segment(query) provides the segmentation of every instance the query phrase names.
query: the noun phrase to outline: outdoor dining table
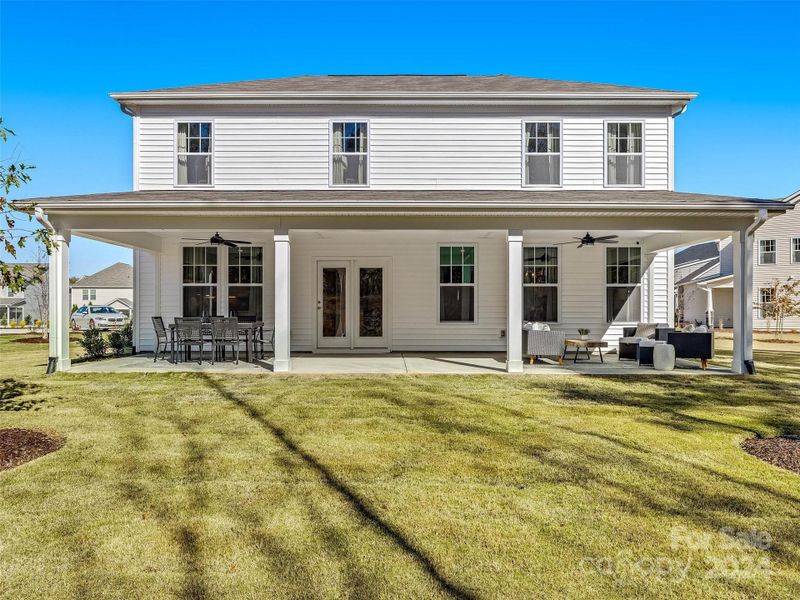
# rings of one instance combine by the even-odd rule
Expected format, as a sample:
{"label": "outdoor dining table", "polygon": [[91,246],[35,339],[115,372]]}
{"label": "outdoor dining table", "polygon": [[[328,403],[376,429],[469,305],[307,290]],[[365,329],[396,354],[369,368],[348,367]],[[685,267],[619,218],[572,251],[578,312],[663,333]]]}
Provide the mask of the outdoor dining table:
{"label": "outdoor dining table", "polygon": [[[255,335],[257,330],[263,330],[264,325],[263,321],[244,322],[240,321],[238,324],[239,332],[244,332],[246,345],[245,362],[251,362],[255,351]],[[171,345],[171,359],[173,363],[176,362],[176,323],[169,324]],[[204,338],[208,337],[210,341],[211,333],[211,322],[203,322],[201,325],[201,332]]]}

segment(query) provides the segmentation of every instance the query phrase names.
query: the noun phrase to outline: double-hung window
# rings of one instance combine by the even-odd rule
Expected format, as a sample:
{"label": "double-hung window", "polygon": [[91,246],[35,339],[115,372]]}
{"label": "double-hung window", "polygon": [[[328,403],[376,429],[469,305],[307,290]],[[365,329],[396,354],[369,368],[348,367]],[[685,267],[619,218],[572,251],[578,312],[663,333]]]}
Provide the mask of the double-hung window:
{"label": "double-hung window", "polygon": [[237,317],[241,321],[259,321],[263,319],[263,249],[259,247],[238,246],[240,247],[228,247],[228,315]]}
{"label": "double-hung window", "polygon": [[800,264],[800,237],[792,238],[791,251],[791,262]]}
{"label": "double-hung window", "polygon": [[608,186],[641,186],[643,182],[643,122],[606,122],[606,182]]}
{"label": "double-hung window", "polygon": [[544,322],[558,322],[558,284],[559,280],[558,267],[558,247],[534,246],[536,247],[524,247],[523,260],[523,317],[525,321]]}
{"label": "double-hung window", "polygon": [[775,299],[775,289],[770,287],[771,288],[760,288],[759,293],[759,300],[760,318],[765,319],[770,318],[773,314],[772,304]]}
{"label": "double-hung window", "polygon": [[91,300],[92,301],[96,300],[96,294],[97,290],[95,289],[83,289],[82,292],[82,299],[83,301],[87,301]]}
{"label": "double-hung window", "polygon": [[439,321],[443,323],[458,322],[475,322],[476,288],[476,246],[466,246],[440,246],[439,251]]}
{"label": "double-hung window", "polygon": [[606,321],[636,322],[641,320],[641,278],[642,274],[641,253],[641,248],[635,247],[608,247],[606,251]]}
{"label": "double-hung window", "polygon": [[337,186],[368,186],[368,122],[343,121],[331,123],[331,184]]}
{"label": "double-hung window", "polygon": [[177,127],[177,185],[211,185],[212,153],[212,127],[210,122],[178,122]]}
{"label": "double-hung window", "polygon": [[777,249],[776,240],[759,240],[759,265],[772,265],[776,264],[777,254]]}
{"label": "double-hung window", "polygon": [[557,122],[527,122],[525,126],[524,136],[525,172],[525,185],[559,186],[561,182],[561,124]]}
{"label": "double-hung window", "polygon": [[182,261],[182,316],[187,317],[204,317],[217,316],[218,278],[218,248],[211,246],[202,246],[198,247],[184,247]]}

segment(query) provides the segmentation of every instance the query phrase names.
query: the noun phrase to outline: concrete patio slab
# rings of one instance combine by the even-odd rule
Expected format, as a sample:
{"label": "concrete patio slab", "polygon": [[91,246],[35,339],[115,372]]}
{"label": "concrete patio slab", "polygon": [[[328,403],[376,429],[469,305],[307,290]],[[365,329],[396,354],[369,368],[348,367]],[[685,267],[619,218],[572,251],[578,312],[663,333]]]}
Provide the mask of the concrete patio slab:
{"label": "concrete patio slab", "polygon": [[[505,355],[501,353],[408,353],[396,352],[380,354],[324,354],[298,353],[291,356],[292,374],[319,375],[451,374],[505,374]],[[272,358],[248,363],[218,362],[212,365],[206,358],[201,365],[197,361],[174,363],[160,359],[154,363],[151,353],[92,362],[75,363],[72,367],[73,373],[126,373],[198,372],[242,374],[264,374],[272,371]],[[678,368],[669,372],[659,372],[650,367],[640,366],[634,361],[619,361],[615,355],[609,355],[603,364],[596,357],[589,361],[572,362],[568,360],[563,365],[546,360],[524,365],[524,374],[536,376],[549,375],[672,375],[677,376],[715,374],[732,374],[729,369],[713,366],[703,372],[698,361],[678,360]]]}

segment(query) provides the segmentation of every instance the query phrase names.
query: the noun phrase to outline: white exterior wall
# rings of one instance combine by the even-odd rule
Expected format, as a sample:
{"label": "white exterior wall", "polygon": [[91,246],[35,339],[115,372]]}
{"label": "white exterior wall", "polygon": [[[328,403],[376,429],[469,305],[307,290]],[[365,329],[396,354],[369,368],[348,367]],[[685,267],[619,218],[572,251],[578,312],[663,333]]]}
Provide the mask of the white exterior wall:
{"label": "white exterior wall", "polygon": [[105,305],[118,298],[122,298],[133,299],[133,288],[90,288],[96,290],[96,299],[92,299],[84,300],[82,295],[85,288],[71,288],[71,305],[76,305],[79,307],[90,304],[96,306]]}
{"label": "white exterior wall", "polygon": [[[387,276],[388,322],[392,351],[506,351],[506,341],[500,332],[506,329],[506,244],[504,231],[374,231],[331,231],[291,231],[291,351],[312,351],[315,346],[317,282],[316,260],[336,259],[383,258],[391,260],[391,275]],[[552,326],[575,336],[579,327],[586,327],[615,347],[625,323],[605,323],[605,248],[600,246],[578,249],[571,245],[561,246],[559,301],[560,321]],[[137,250],[134,257],[139,292],[138,297],[137,324],[140,329],[138,349],[152,350],[154,342],[150,317],[160,313],[167,324],[181,314],[181,241],[176,238],[165,241],[160,255]],[[473,244],[477,246],[477,323],[438,324],[438,248],[439,244]],[[270,231],[258,235],[246,234],[244,238],[264,247],[264,312],[266,325],[271,327],[274,313],[274,249]],[[655,297],[666,298],[672,289],[668,274],[669,255],[642,253],[646,264],[652,260],[652,265],[642,278],[650,280]],[[655,310],[652,320],[671,322],[660,300],[653,303]],[[546,244],[534,232],[524,234],[524,245]],[[643,320],[649,319],[645,306],[642,313]]]}
{"label": "white exterior wall", "polygon": [[153,350],[155,346],[155,336],[152,324],[152,317],[157,315],[160,302],[160,291],[158,279],[161,258],[159,254],[135,248],[133,255],[134,287],[134,305],[133,309],[134,329],[134,344],[138,350]]}
{"label": "white exterior wall", "polygon": [[[783,215],[770,219],[755,232],[754,241],[753,296],[754,303],[760,302],[760,288],[769,287],[775,279],[785,280],[789,277],[800,280],[800,262],[791,262],[791,238],[800,238],[800,208],[796,208]],[[777,256],[775,265],[761,265],[759,259],[759,241],[764,239],[775,239],[777,246]],[[784,330],[796,329],[800,331],[800,316],[784,319]],[[755,310],[754,315],[754,329],[765,329],[768,325],[767,320],[761,318],[760,311]],[[774,320],[770,325],[774,327]]]}
{"label": "white exterior wall", "polygon": [[562,188],[576,190],[604,188],[604,121],[644,121],[644,188],[662,190],[671,189],[671,118],[665,108],[630,108],[544,107],[521,110],[513,107],[502,112],[474,112],[461,114],[432,110],[396,114],[366,110],[333,108],[325,114],[284,110],[262,111],[201,108],[144,109],[133,132],[139,136],[135,144],[138,190],[170,189],[174,187],[175,122],[179,120],[213,120],[213,188],[235,190],[327,189],[329,185],[329,128],[332,117],[369,120],[370,189],[395,190],[458,189],[466,190],[521,189],[523,178],[523,120],[562,120],[563,169]]}

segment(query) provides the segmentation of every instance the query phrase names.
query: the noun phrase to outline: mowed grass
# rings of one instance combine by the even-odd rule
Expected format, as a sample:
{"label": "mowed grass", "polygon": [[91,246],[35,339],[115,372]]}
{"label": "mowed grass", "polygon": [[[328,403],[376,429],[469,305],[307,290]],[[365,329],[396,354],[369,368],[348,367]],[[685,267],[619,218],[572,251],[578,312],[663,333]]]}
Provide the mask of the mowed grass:
{"label": "mowed grass", "polygon": [[800,477],[747,456],[738,446],[746,437],[800,432],[800,345],[784,344],[757,353],[758,377],[567,377],[483,376],[313,377],[111,374],[42,376],[47,346],[20,344],[0,337],[0,427],[25,427],[59,432],[67,438],[63,450],[0,474],[0,595],[10,598],[402,598],[615,597],[796,598],[800,583]]}

